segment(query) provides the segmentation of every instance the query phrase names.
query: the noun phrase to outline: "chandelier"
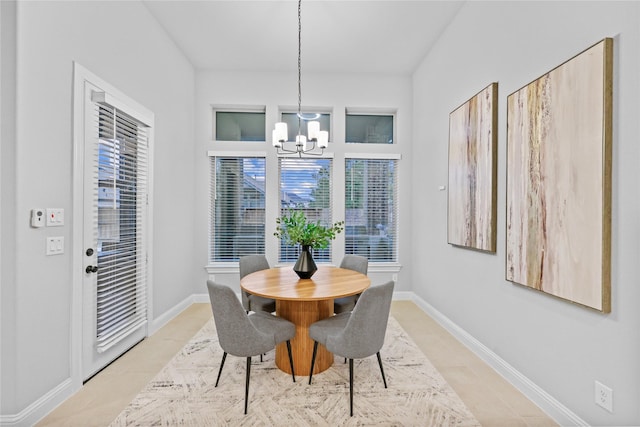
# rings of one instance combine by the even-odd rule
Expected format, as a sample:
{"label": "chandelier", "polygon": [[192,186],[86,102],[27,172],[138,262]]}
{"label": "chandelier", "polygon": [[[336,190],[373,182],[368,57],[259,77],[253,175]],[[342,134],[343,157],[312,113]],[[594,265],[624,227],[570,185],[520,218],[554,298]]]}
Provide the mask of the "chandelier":
{"label": "chandelier", "polygon": [[[295,140],[295,149],[286,148],[285,144],[288,140],[288,134],[287,123],[283,122],[276,123],[272,135],[272,144],[276,148],[279,155],[296,154],[300,157],[304,154],[319,156],[323,154],[324,149],[328,147],[328,131],[324,131],[320,130],[320,122],[312,119],[320,117],[317,115],[310,116],[302,114],[301,103],[301,0],[298,3],[298,108],[297,112],[298,130]],[[303,120],[307,121],[307,136],[301,134],[301,125]],[[318,153],[316,149],[322,150]]]}

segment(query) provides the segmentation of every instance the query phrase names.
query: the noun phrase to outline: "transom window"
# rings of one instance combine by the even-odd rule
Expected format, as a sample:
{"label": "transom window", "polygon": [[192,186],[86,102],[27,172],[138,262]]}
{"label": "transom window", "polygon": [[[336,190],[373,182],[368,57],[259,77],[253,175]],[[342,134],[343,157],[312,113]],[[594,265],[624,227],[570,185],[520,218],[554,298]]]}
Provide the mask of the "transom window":
{"label": "transom window", "polygon": [[346,115],[345,128],[346,132],[345,137],[345,142],[350,143],[394,144],[394,115],[355,114],[347,113]]}
{"label": "transom window", "polygon": [[214,125],[215,131],[215,141],[266,141],[266,124],[264,111],[228,111],[216,110],[214,115],[215,119]]}

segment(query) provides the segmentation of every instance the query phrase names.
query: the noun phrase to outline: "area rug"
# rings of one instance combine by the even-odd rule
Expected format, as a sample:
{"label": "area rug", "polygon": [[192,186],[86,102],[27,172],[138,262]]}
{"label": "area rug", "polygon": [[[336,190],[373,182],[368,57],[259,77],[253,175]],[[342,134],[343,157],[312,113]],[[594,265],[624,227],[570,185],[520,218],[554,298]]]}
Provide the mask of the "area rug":
{"label": "area rug", "polygon": [[385,342],[381,352],[388,388],[384,388],[376,356],[354,361],[354,416],[349,417],[349,382],[348,363],[338,356],[331,368],[313,377],[313,383],[308,385],[308,377],[298,376],[294,384],[290,375],[279,370],[274,363],[275,351],[265,354],[262,363],[257,356],[252,362],[248,414],[244,416],[245,359],[228,355],[218,387],[214,387],[222,354],[212,318],[134,399],[113,422],[111,426],[367,426],[481,426],[477,420],[394,318],[390,316]]}

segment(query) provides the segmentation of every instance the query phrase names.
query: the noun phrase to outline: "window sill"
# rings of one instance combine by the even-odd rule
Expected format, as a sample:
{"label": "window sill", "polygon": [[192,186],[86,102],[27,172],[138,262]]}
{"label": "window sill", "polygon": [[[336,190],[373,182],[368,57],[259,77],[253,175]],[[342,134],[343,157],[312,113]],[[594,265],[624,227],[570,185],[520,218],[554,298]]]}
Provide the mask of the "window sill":
{"label": "window sill", "polygon": [[[225,263],[212,263],[204,267],[208,274],[239,274],[239,267],[238,262],[229,262]],[[398,273],[402,268],[402,264],[395,262],[369,262],[368,273]],[[282,267],[293,266],[293,264],[277,264],[273,267]],[[324,263],[318,263],[318,266],[334,266],[334,264]]]}

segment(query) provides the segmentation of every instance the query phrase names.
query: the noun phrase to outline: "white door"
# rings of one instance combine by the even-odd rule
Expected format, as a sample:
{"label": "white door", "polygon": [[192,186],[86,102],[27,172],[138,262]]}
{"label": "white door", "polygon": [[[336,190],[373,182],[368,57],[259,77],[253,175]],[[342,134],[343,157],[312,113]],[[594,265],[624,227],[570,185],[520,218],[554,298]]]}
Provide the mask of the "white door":
{"label": "white door", "polygon": [[82,377],[86,380],[147,336],[147,287],[148,265],[147,261],[148,183],[148,148],[150,129],[143,121],[122,109],[126,104],[89,82],[85,82],[84,90],[85,104],[84,114],[85,132],[83,150],[84,188],[82,268],[83,279],[82,296]]}

